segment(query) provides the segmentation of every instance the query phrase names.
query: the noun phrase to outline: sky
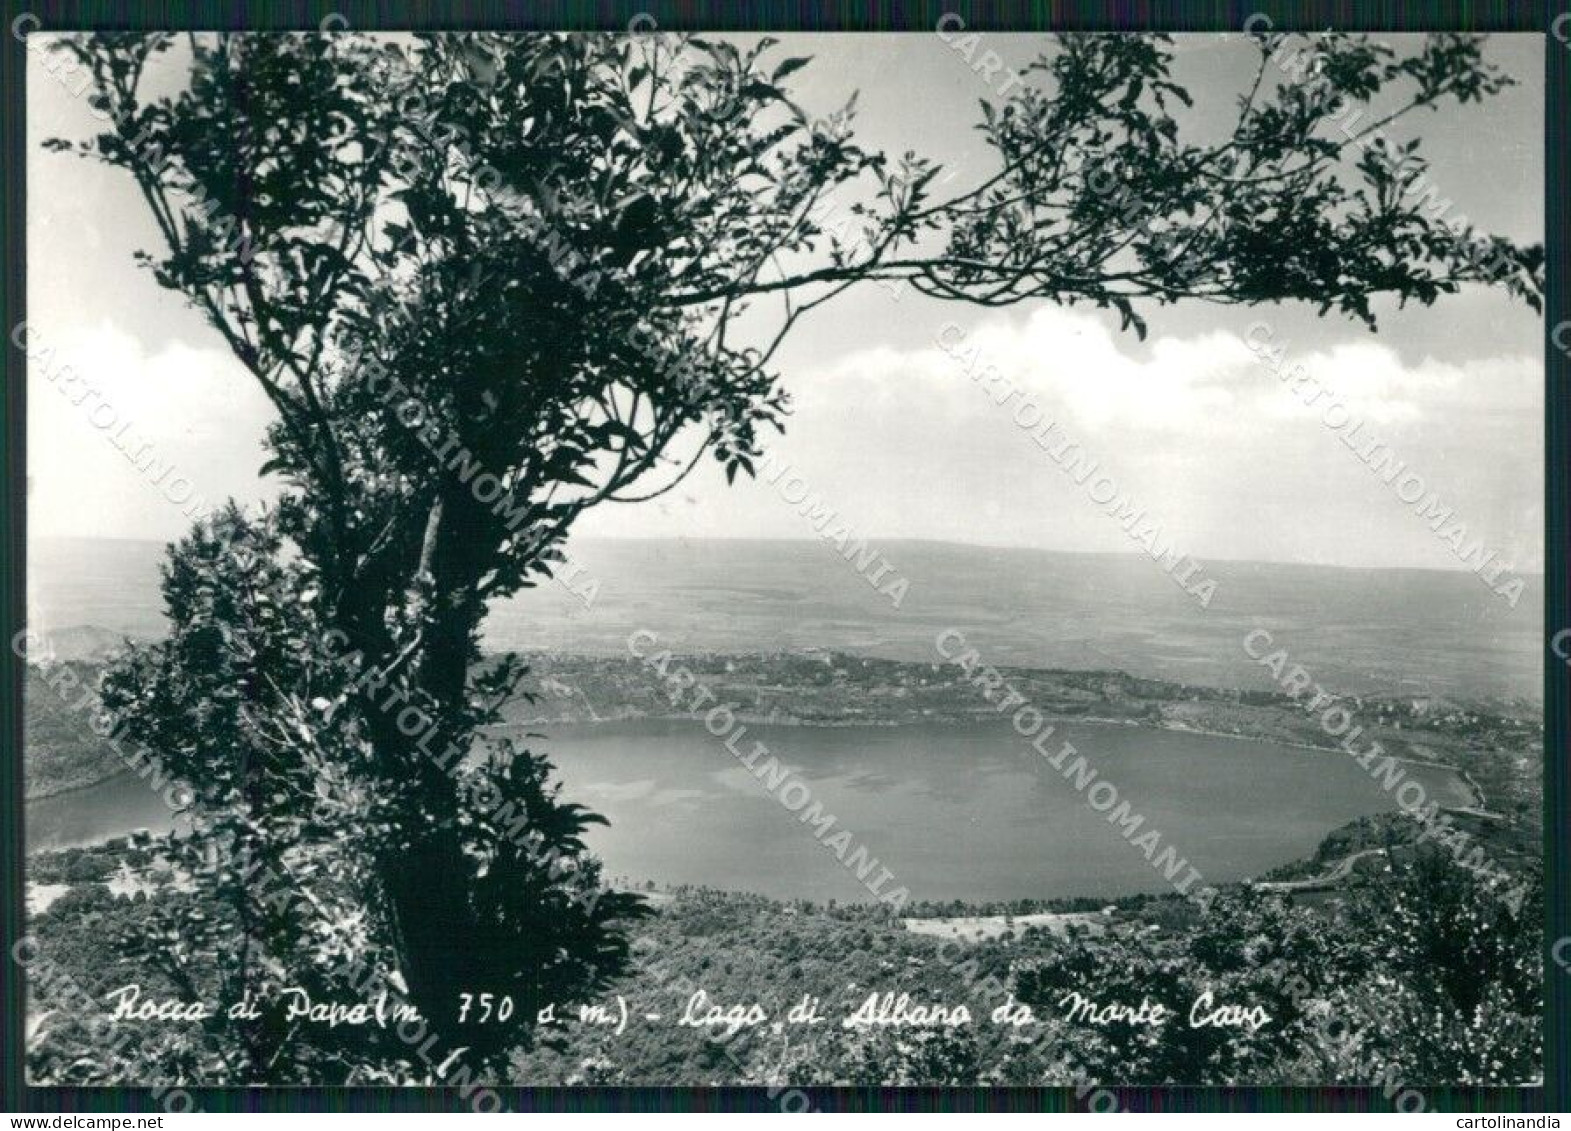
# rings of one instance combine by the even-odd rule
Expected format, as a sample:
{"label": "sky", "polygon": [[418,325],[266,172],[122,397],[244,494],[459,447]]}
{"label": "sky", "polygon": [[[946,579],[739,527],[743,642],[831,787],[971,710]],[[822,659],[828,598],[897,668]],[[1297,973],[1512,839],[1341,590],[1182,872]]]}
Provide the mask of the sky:
{"label": "sky", "polygon": [[[1188,303],[1146,310],[1151,333],[1144,343],[1099,312],[1036,303],[989,311],[866,285],[807,317],[777,359],[795,410],[769,449],[857,534],[873,541],[918,538],[1075,551],[1134,551],[1125,532],[976,384],[942,343],[964,340],[1074,438],[1191,556],[1356,566],[1460,568],[1450,548],[1273,375],[1247,343],[1256,322],[1349,405],[1469,527],[1520,572],[1542,569],[1542,326],[1536,314],[1495,291],[1474,287],[1429,309],[1378,305],[1379,331],[1296,307],[1247,309]],[[29,367],[29,462],[31,534],[167,539],[182,533],[189,519],[107,439],[117,429],[152,445],[206,499],[262,499],[260,437],[272,410],[209,326],[131,262],[134,250],[157,247],[158,235],[125,173],[38,147],[44,137],[87,137],[95,125],[85,106],[29,55],[29,334],[56,354]],[[857,139],[896,154],[912,148],[943,163],[956,190],[988,170],[988,154],[974,128],[988,85],[962,54],[935,34],[784,36],[776,56],[814,56],[792,81],[808,108],[827,112],[858,91]],[[1519,82],[1493,101],[1428,114],[1393,137],[1422,136],[1440,194],[1480,229],[1522,240],[1542,240],[1542,36],[1494,36],[1485,52]],[[599,508],[580,522],[578,536],[803,538],[815,530],[769,481],[727,483],[709,463],[671,494],[645,504]],[[1198,111],[1180,124],[1201,134],[1229,116],[1252,71],[1253,52],[1238,36],[1180,36],[1175,77],[1194,94]],[[62,398],[44,370],[69,361],[116,411],[108,430]],[[1046,46],[1040,36],[984,35],[982,45],[1016,69]]]}

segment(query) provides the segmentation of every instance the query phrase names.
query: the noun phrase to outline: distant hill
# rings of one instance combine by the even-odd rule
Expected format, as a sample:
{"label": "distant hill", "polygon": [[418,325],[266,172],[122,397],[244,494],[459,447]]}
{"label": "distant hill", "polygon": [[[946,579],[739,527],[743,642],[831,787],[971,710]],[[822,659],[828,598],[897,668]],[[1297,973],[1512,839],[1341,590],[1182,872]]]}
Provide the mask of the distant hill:
{"label": "distant hill", "polygon": [[[663,644],[685,653],[828,649],[900,660],[931,660],[936,633],[955,626],[993,663],[1036,668],[1122,670],[1141,677],[1222,687],[1264,688],[1269,678],[1242,650],[1242,638],[1262,626],[1324,685],[1338,691],[1487,701],[1541,698],[1542,578],[1530,578],[1527,593],[1513,610],[1468,572],[1362,569],[1242,562],[1205,563],[1219,590],[1206,610],[1142,554],[1083,554],[905,541],[877,543],[893,577],[908,578],[910,588],[897,609],[827,543],[817,541],[585,539],[569,544],[576,571],[571,586],[548,583],[492,608],[487,647],[601,655],[625,653],[627,636],[641,628],[658,633]],[[157,569],[164,549],[156,542],[45,538],[30,546],[30,586],[36,615],[52,638],[85,627],[84,642],[161,634]]]}
{"label": "distant hill", "polygon": [[57,630],[47,630],[47,638],[54,661],[101,664],[124,649],[129,635],[123,631],[113,631],[94,625],[73,625]]}
{"label": "distant hill", "polygon": [[[37,666],[29,664],[25,672],[24,699],[26,751],[25,766],[25,796],[30,800],[88,786],[120,773],[126,768],[107,743],[92,731],[87,710],[72,711],[66,701],[47,684],[45,675]],[[99,669],[93,664],[71,663],[82,685],[91,686],[98,678]]]}

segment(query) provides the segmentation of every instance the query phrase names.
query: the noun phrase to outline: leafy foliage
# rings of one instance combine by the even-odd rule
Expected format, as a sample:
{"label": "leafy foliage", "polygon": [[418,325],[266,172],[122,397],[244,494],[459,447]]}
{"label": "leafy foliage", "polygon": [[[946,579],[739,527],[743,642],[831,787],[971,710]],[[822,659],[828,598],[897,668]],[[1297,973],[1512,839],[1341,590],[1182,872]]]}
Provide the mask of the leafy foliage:
{"label": "leafy foliage", "polygon": [[1064,36],[1059,53],[1036,61],[1023,94],[998,109],[984,103],[982,131],[1001,158],[998,172],[959,199],[926,211],[923,222],[952,222],[945,259],[924,265],[916,284],[926,292],[1002,306],[1035,297],[1114,308],[1143,336],[1136,301],[1196,299],[1235,305],[1300,300],[1376,324],[1370,298],[1383,292],[1428,304],[1470,280],[1499,284],[1539,309],[1543,250],[1478,235],[1439,215],[1419,193],[1427,167],[1416,142],[1388,142],[1385,127],[1415,110],[1487,98],[1512,81],[1484,60],[1480,38],[1432,35],[1418,54],[1404,58],[1364,36],[1258,37],[1256,73],[1229,136],[1204,146],[1185,141],[1170,108],[1192,100],[1171,78],[1171,58],[1162,36]]}
{"label": "leafy foliage", "polygon": [[[626,944],[609,924],[638,912],[630,897],[601,891],[598,865],[586,852],[581,833],[597,817],[561,800],[549,783],[550,761],[506,741],[446,768],[455,784],[447,790],[432,789],[431,757],[414,745],[400,762],[377,749],[364,714],[332,707],[347,700],[358,666],[323,654],[320,596],[301,564],[282,556],[275,522],[251,522],[232,507],[172,547],[162,583],[171,632],[159,643],[134,646],[105,676],[102,693],[125,738],[161,753],[164,768],[194,787],[190,835],[171,841],[168,851],[181,883],[211,913],[193,917],[186,898],[158,902],[129,943],[191,998],[275,1000],[286,987],[302,987],[315,999],[372,1000],[381,992],[403,1001],[406,988],[396,941],[412,928],[400,919],[388,868],[423,843],[421,824],[440,821],[453,827],[460,852],[442,881],[461,893],[469,926],[459,934],[451,922],[431,924],[447,933],[440,957],[486,973],[474,991],[513,995],[523,1008],[592,987],[620,965]],[[308,1079],[292,1052],[298,1031],[244,1023],[228,1026],[249,1056],[236,1079]],[[352,1049],[363,1067],[407,1053],[392,1033],[359,1030],[343,1033],[342,1057]],[[494,707],[474,711],[475,727],[494,720]],[[482,1034],[465,1042],[483,1053]]]}
{"label": "leafy foliage", "polygon": [[[683,889],[634,928],[630,967],[593,994],[564,1000],[545,1038],[515,1051],[501,1078],[534,1084],[691,1085],[885,1084],[892,1085],[1234,1084],[1382,1086],[1396,1093],[1433,1084],[1522,1085],[1540,1078],[1542,1045],[1541,879],[1526,875],[1531,897],[1515,910],[1442,854],[1359,883],[1337,901],[1311,906],[1233,887],[1204,916],[1177,898],[1127,898],[1107,934],[1029,929],[1019,936],[945,943],[907,930],[883,908],[787,904],[752,896]],[[33,924],[41,955],[89,988],[104,990],[138,980],[155,996],[181,991],[150,949],[105,942],[142,936],[167,906],[185,917],[212,909],[205,898],[171,892],[116,900],[91,883],[62,898]],[[42,1039],[29,1046],[34,1079],[123,1080],[122,1068],[103,1064],[114,1035],[62,1005],[70,999],[51,984],[44,987]],[[234,1044],[219,1030],[157,1023],[134,1026],[145,1079],[232,1080],[237,1067],[217,1059]],[[959,1026],[845,1028],[840,1023],[874,994],[907,994],[918,1004],[968,1005],[973,1021]],[[675,1023],[697,990],[724,1007],[761,1001],[771,1020],[732,1036]],[[1100,1003],[1158,1001],[1173,1013],[1162,1027],[1077,1021],[1061,998],[1070,989]],[[1189,1004],[1209,990],[1215,1003],[1260,1006],[1272,1019],[1259,1029],[1189,1026]],[[348,1066],[324,1026],[304,1026],[294,1037],[297,1077]],[[382,1063],[392,1080],[421,1078],[408,1049],[390,1049]],[[1034,1008],[1033,1023],[1018,1027],[994,1022],[991,1014],[1009,998]],[[824,1023],[772,1026],[806,996]],[[635,1011],[658,1012],[662,1021],[615,1025],[617,994]],[[191,977],[213,979],[223,968],[222,954],[209,954]],[[608,1005],[610,1024],[580,1015],[572,1003]],[[363,1080],[371,1069],[363,1052],[352,1059]]]}
{"label": "leafy foliage", "polygon": [[1536,896],[1513,910],[1496,890],[1433,850],[1412,863],[1359,888],[1353,900],[1329,921],[1271,897],[1249,892],[1231,894],[1172,940],[1159,933],[1128,936],[1112,946],[1085,939],[1049,962],[1027,964],[1017,974],[1021,999],[1050,1009],[1073,989],[1100,1000],[1138,1004],[1143,996],[1187,1004],[1209,990],[1215,1002],[1260,1006],[1273,1020],[1263,1028],[1190,1027],[1185,1015],[1159,1032],[1122,1022],[1078,1028],[1076,1056],[1092,1078],[1133,1083],[1305,1083],[1498,1084],[1530,1082],[1541,1073],[1542,1038],[1541,882],[1531,883]]}

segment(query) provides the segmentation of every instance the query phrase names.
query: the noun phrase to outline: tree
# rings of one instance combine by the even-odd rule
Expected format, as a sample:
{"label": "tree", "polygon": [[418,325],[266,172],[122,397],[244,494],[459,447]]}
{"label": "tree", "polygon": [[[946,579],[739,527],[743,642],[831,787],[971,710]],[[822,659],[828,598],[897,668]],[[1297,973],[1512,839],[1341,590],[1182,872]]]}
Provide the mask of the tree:
{"label": "tree", "polygon": [[[898,281],[929,295],[992,306],[1039,300],[1110,307],[1143,334],[1137,303],[1306,301],[1374,323],[1373,295],[1429,302],[1469,281],[1499,284],[1537,305],[1542,250],[1447,229],[1402,190],[1424,166],[1416,148],[1369,143],[1381,124],[1421,108],[1480,99],[1506,84],[1473,37],[1435,36],[1406,58],[1355,35],[1320,38],[1313,82],[1273,78],[1281,38],[1260,39],[1258,70],[1227,139],[1206,146],[1185,141],[1172,108],[1191,99],[1173,80],[1163,36],[1064,36],[1030,70],[1019,97],[980,110],[997,168],[972,189],[935,201],[938,166],[912,153],[894,161],[854,143],[851,106],[813,122],[786,85],[807,59],[774,60],[776,44],[648,35],[95,35],[61,42],[92,77],[93,104],[111,125],[79,150],[130,172],[166,243],[141,257],[159,282],[197,306],[277,409],[265,469],[283,484],[276,512],[252,521],[231,513],[172,551],[166,595],[176,637],[132,656],[109,678],[114,707],[130,730],[181,752],[201,789],[198,826],[273,861],[335,860],[333,894],[364,928],[357,940],[267,947],[280,970],[373,949],[444,1036],[487,1054],[499,1038],[456,1020],[460,992],[543,994],[590,986],[620,959],[614,921],[637,910],[624,896],[556,921],[566,875],[597,877],[577,835],[590,816],[556,797],[541,758],[504,747],[476,769],[477,736],[525,673],[514,657],[481,665],[478,638],[488,604],[548,578],[575,519],[594,506],[647,499],[671,488],[711,453],[730,476],[752,472],[766,430],[782,427],[788,404],[771,359],[799,318],[858,282]],[[526,852],[472,804],[474,775],[540,835]],[[744,334],[741,315],[761,304],[780,307],[767,335]],[[1333,128],[1360,107],[1377,117],[1363,132]],[[525,939],[545,919],[562,928],[539,948]],[[177,93],[144,96],[150,71]]]}
{"label": "tree", "polygon": [[[1143,931],[1112,939],[1074,939],[1015,967],[1013,990],[1041,1014],[1073,1022],[1059,1043],[1090,1078],[1115,1084],[1342,1084],[1351,1086],[1456,1084],[1523,1085],[1539,1078],[1542,1070],[1542,887],[1536,865],[1518,875],[1529,897],[1517,908],[1445,854],[1433,850],[1344,892],[1345,906],[1314,909],[1244,887],[1228,893],[1204,916],[1179,933]],[[1098,1004],[1162,1002],[1176,1013],[1160,1029],[1114,1017],[1099,1023],[1079,1014],[1073,992]],[[1213,996],[1198,1014],[1203,1019],[1213,1006],[1259,1007],[1271,1020],[1262,1026],[1190,1026],[1189,1007],[1207,992]]]}
{"label": "tree", "polygon": [[1441,847],[1419,848],[1409,865],[1370,884],[1354,913],[1369,922],[1373,952],[1389,956],[1390,975],[1379,989],[1350,1005],[1347,1023],[1368,1022],[1347,1053],[1348,1063],[1376,1057],[1402,1066],[1403,1078],[1411,1083],[1520,1084],[1542,1080],[1544,991],[1543,941],[1544,894],[1541,864],[1525,860],[1512,867],[1508,884],[1520,886],[1520,899],[1493,875],[1481,875]]}

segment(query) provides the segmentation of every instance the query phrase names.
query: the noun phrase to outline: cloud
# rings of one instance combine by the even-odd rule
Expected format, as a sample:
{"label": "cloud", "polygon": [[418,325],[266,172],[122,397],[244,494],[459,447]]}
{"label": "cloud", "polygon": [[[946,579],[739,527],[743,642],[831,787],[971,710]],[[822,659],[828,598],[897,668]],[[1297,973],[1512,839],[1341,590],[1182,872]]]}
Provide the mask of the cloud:
{"label": "cloud", "polygon": [[[784,379],[795,403],[788,429],[770,444],[859,535],[883,539],[910,537],[1094,551],[1130,551],[1126,533],[1049,459],[1014,414],[1023,403],[1081,445],[1119,486],[1160,521],[1177,546],[1198,559],[1238,558],[1335,564],[1456,568],[1451,551],[1323,424],[1320,406],[1305,404],[1248,343],[1268,336],[1245,330],[1162,337],[1143,345],[1084,312],[1047,307],[1027,315],[934,326],[926,344],[915,348],[871,347]],[[1513,354],[1469,362],[1405,361],[1392,348],[1366,341],[1298,342],[1271,334],[1286,369],[1300,365],[1397,452],[1477,535],[1519,569],[1541,570],[1542,367],[1539,359]],[[239,365],[224,351],[171,345],[149,356],[131,335],[106,322],[63,343],[53,364],[68,362],[209,500],[262,498],[260,436],[273,410]],[[30,470],[34,532],[171,537],[188,521],[35,366],[30,367]],[[726,485],[717,469],[708,468],[673,498],[590,516],[580,534],[811,538],[812,526],[765,481]],[[992,370],[999,382],[972,378]]]}
{"label": "cloud", "polygon": [[[785,434],[769,444],[860,534],[884,538],[917,537],[1074,550],[1129,551],[1128,536],[1055,465],[1013,415],[1023,403],[1078,443],[1193,556],[1455,569],[1452,554],[1338,438],[1249,345],[1244,328],[1138,342],[1089,313],[1050,307],[1019,317],[935,324],[918,348],[872,347],[784,379],[795,406]],[[1473,362],[1404,361],[1395,350],[1369,341],[1284,340],[1288,368],[1300,363],[1407,460],[1470,526],[1522,569],[1541,569],[1541,362],[1513,354]],[[726,489],[717,474],[698,478],[685,504],[615,513],[595,533],[808,537],[813,531],[766,482]]]}
{"label": "cloud", "polygon": [[[134,336],[105,320],[90,328],[54,331],[59,322],[30,323],[30,341],[39,352],[28,367],[30,529],[35,535],[82,534],[122,537],[170,537],[185,531],[190,519],[163,489],[180,476],[189,481],[192,495],[216,503],[232,495],[247,504],[269,494],[256,475],[263,460],[260,438],[273,410],[254,381],[226,350],[171,345],[149,356]],[[157,484],[126,453],[150,452],[158,469],[172,464],[170,475]]]}

